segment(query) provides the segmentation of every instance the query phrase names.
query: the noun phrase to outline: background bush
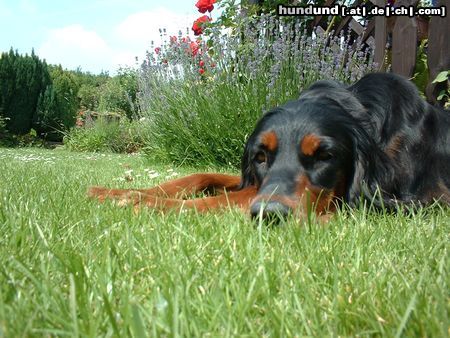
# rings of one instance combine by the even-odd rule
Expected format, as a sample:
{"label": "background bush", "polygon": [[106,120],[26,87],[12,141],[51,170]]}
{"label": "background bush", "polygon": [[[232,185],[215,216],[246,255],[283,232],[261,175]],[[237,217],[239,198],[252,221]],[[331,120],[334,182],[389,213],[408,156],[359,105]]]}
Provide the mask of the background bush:
{"label": "background bush", "polygon": [[136,71],[129,69],[120,69],[118,75],[110,79],[99,88],[99,99],[98,106],[93,109],[103,112],[119,112],[131,119],[137,117],[138,111],[138,104],[136,104],[137,90],[138,90],[137,85]]}
{"label": "background bush", "polygon": [[145,131],[149,129],[144,126],[148,122],[139,120],[131,121],[124,118],[119,121],[110,121],[103,117],[99,117],[92,126],[81,128],[73,128],[64,138],[64,145],[69,149],[75,151],[104,152],[130,153],[136,151],[144,146],[148,142],[150,137]]}
{"label": "background bush", "polygon": [[63,70],[61,66],[53,66],[49,67],[52,84],[48,85],[45,90],[39,97],[35,118],[35,126],[39,135],[44,135],[46,139],[57,140],[61,139],[61,131],[66,131],[75,124],[75,117],[79,107],[79,102],[77,96],[79,85],[74,74]]}
{"label": "background bush", "polygon": [[0,114],[0,146],[6,146],[11,144],[11,141],[10,136],[6,128],[6,123],[7,119]]}

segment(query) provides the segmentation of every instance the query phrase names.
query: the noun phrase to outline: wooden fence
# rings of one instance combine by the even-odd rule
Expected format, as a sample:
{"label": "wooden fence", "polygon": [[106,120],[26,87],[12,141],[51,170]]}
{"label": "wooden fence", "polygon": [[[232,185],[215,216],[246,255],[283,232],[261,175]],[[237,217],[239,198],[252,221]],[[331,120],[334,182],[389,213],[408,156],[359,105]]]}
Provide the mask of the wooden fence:
{"label": "wooden fence", "polygon": [[[337,36],[342,30],[349,31],[354,35],[361,38],[362,42],[372,44],[374,48],[374,59],[380,66],[380,71],[385,71],[389,63],[393,72],[409,78],[414,77],[418,46],[422,40],[428,39],[426,51],[429,75],[426,90],[427,99],[433,104],[437,104],[436,98],[440,90],[446,87],[447,83],[431,84],[439,72],[450,69],[450,12],[450,0],[437,0],[437,6],[447,6],[447,17],[416,17],[400,16],[394,17],[376,16],[364,20],[362,24],[350,16],[344,17],[339,23],[331,28]],[[316,16],[311,25],[320,30],[329,30],[329,17]],[[419,0],[395,0],[395,6],[417,6]],[[380,7],[387,6],[387,0],[368,0],[374,5]],[[351,6],[355,7],[363,4],[365,0],[355,0]],[[338,2],[334,0],[326,0],[325,5],[331,6]],[[261,0],[248,0],[250,4],[259,4]],[[290,0],[286,4],[294,5],[300,1]]]}
{"label": "wooden fence", "polygon": [[[386,57],[389,52],[392,72],[411,78],[414,74],[417,59],[417,49],[421,40],[428,39],[427,50],[427,59],[429,74],[429,82],[426,88],[427,99],[436,105],[436,98],[438,93],[446,83],[436,84],[431,83],[441,71],[450,69],[450,13],[444,17],[434,16],[430,18],[401,16],[394,17],[376,16],[366,22],[364,27],[352,17],[345,17],[335,29],[335,34],[339,34],[342,29],[351,29],[353,33],[361,37],[363,42],[371,42],[375,47],[374,59],[380,66],[380,71],[386,70]],[[394,6],[417,6],[418,0],[397,0]],[[386,0],[369,0],[375,5],[381,7],[386,6]],[[315,17],[314,26],[322,27],[323,18]],[[439,0],[438,6],[447,6],[448,11],[450,8],[448,0]],[[352,6],[360,6],[363,0],[355,0]],[[328,0],[326,5],[333,5],[336,0]]]}

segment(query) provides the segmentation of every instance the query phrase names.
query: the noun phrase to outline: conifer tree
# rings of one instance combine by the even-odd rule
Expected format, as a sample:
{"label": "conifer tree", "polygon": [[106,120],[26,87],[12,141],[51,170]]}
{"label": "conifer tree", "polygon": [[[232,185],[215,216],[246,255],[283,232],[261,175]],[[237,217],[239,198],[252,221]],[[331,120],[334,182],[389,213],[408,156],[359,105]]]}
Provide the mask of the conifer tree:
{"label": "conifer tree", "polygon": [[21,56],[11,48],[10,53],[2,53],[0,60],[0,112],[2,116],[8,118],[7,123],[7,128],[11,133],[18,134],[24,134],[29,132],[32,126],[39,98],[46,88],[51,82],[46,63],[40,60],[32,51],[31,56],[27,55]]}

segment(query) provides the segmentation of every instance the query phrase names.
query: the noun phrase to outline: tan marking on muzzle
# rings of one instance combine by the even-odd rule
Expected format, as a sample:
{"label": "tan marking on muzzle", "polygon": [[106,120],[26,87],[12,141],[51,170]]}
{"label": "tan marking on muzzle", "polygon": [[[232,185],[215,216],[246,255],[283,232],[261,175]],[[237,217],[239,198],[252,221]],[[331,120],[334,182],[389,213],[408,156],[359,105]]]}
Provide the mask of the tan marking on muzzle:
{"label": "tan marking on muzzle", "polygon": [[298,180],[296,191],[296,195],[298,199],[303,212],[314,211],[316,215],[320,215],[325,213],[329,211],[334,211],[336,206],[332,203],[335,196],[335,191],[332,189],[326,189],[313,185],[310,181],[306,175],[301,175]]}

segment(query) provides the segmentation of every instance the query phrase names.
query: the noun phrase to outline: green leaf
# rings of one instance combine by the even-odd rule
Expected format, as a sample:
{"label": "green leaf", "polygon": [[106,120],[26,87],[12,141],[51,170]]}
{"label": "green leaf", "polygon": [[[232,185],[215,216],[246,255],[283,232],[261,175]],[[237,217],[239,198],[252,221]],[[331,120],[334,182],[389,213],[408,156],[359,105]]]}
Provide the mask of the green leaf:
{"label": "green leaf", "polygon": [[440,72],[432,83],[445,82],[447,79],[448,75],[450,71],[443,71],[441,72]]}
{"label": "green leaf", "polygon": [[132,319],[131,324],[132,330],[134,334],[134,337],[143,338],[147,337],[146,333],[146,329],[141,317],[138,305],[137,304],[133,304],[131,305],[132,315]]}
{"label": "green leaf", "polygon": [[437,98],[438,101],[442,100],[445,95],[445,91],[443,89],[439,94]]}

